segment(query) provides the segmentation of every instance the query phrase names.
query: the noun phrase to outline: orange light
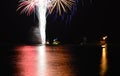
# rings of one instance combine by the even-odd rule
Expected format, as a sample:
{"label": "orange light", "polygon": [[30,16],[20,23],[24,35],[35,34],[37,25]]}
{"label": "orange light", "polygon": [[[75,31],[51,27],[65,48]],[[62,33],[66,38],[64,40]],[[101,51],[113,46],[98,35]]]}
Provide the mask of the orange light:
{"label": "orange light", "polygon": [[105,76],[107,69],[107,45],[105,45],[102,49],[102,55],[100,67],[101,67],[100,71],[100,75],[103,76]]}

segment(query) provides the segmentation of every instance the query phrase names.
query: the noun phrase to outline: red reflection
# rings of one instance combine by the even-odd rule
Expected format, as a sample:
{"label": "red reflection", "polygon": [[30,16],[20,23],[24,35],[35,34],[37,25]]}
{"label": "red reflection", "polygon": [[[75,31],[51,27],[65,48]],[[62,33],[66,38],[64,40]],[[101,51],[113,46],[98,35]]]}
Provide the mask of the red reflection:
{"label": "red reflection", "polygon": [[16,50],[18,54],[17,59],[18,60],[17,63],[17,67],[19,71],[19,72],[18,76],[36,76],[36,60],[37,62],[36,57],[36,48],[33,46],[20,46],[19,48],[18,46]]}

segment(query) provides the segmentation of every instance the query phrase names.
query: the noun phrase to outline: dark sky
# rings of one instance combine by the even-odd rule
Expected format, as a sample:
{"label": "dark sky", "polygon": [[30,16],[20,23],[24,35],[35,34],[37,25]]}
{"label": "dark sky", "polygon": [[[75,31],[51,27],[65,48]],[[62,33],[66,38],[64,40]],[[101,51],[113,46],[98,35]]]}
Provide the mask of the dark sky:
{"label": "dark sky", "polygon": [[[113,16],[111,12],[110,3],[109,5],[109,0],[83,0],[84,3],[82,3],[82,0],[79,0],[77,6],[77,10],[72,17],[72,19],[70,22],[70,24],[65,24],[65,22],[59,19],[59,18],[55,20],[54,21],[54,17],[48,16],[47,19],[47,25],[46,30],[47,34],[47,38],[51,39],[57,37],[59,40],[64,41],[78,41],[83,37],[85,36],[89,38],[90,39],[95,38],[94,40],[98,37],[103,36],[101,35],[106,35],[106,34],[110,36],[111,37],[115,36],[116,37],[118,35],[114,35],[117,33],[117,27],[119,27],[115,25],[115,21],[113,21]],[[21,14],[20,16],[19,12],[16,11],[18,3],[17,4],[18,0],[4,0],[2,1],[1,16],[1,22],[0,35],[2,36],[1,40],[2,42],[2,39],[5,39],[9,41],[13,41],[17,40],[20,41],[26,41],[23,39],[26,39],[30,37],[30,31],[36,27],[37,25],[37,20],[35,14],[28,16],[25,14]],[[116,29],[114,32],[113,29]],[[112,26],[114,24],[115,27]],[[111,23],[112,25],[110,25]]]}

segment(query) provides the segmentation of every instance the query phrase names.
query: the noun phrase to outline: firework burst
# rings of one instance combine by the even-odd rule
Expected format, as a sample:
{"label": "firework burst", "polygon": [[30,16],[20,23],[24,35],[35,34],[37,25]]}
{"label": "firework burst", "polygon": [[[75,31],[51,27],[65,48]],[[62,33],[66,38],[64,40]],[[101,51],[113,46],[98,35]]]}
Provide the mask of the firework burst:
{"label": "firework burst", "polygon": [[[51,14],[52,12],[56,12],[60,15],[62,15],[62,11],[66,13],[68,12],[66,11],[72,11],[72,8],[75,4],[76,6],[76,1],[74,0],[44,0],[44,2],[47,2],[47,8],[46,6],[48,14]],[[27,15],[29,15],[33,13],[34,11],[35,13],[35,8],[36,6],[40,7],[42,2],[39,1],[41,0],[23,0],[19,1],[20,3],[18,6],[17,11],[21,9],[22,9],[20,13],[27,13]]]}
{"label": "firework burst", "polygon": [[18,6],[17,11],[21,9],[22,9],[21,13],[27,13],[27,15],[29,15],[33,12],[35,11],[35,6],[37,5],[38,1],[36,0],[23,0],[25,1],[20,1],[20,4]]}
{"label": "firework burst", "polygon": [[63,15],[61,13],[63,12],[61,11],[66,12],[68,11],[66,10],[71,10],[73,4],[74,6],[75,2],[74,0],[52,0],[51,2],[52,6],[49,10],[48,8],[50,14],[51,12],[52,14],[53,10],[54,10],[60,14],[58,15]]}
{"label": "firework burst", "polygon": [[73,0],[21,0],[19,5],[18,6],[17,10],[23,9],[21,11],[21,13],[27,13],[27,15],[29,15],[33,13],[33,11],[34,13],[37,5],[38,9],[37,8],[38,12],[39,26],[39,27],[41,38],[42,45],[43,44],[47,43],[46,42],[46,34],[45,36],[46,32],[45,34],[46,24],[46,15],[47,13],[50,14],[53,12],[55,12],[61,16],[62,14],[63,16],[62,11],[66,13],[69,9],[71,11],[72,10],[72,6],[75,5],[76,2]]}

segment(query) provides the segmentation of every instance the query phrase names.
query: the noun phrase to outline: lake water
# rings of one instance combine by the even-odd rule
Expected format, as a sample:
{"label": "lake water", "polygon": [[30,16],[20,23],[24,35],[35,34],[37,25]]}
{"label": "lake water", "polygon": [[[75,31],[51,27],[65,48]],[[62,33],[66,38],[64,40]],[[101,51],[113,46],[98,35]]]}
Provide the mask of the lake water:
{"label": "lake water", "polygon": [[1,58],[1,76],[120,76],[119,67],[119,45],[107,45],[106,47],[102,48],[101,46],[95,45],[88,46],[74,45],[63,45],[51,46],[45,45],[47,46],[39,45],[34,46],[32,45],[1,45],[1,54],[0,52]]}

